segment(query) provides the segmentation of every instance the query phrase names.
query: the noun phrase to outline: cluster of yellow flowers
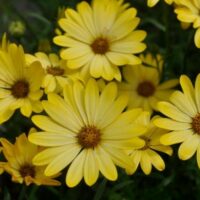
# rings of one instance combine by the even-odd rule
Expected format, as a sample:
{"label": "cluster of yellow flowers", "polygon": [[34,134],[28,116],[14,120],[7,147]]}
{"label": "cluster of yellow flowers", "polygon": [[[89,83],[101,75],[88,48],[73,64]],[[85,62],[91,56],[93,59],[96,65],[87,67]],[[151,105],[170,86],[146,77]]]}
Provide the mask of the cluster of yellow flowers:
{"label": "cluster of yellow flowers", "polygon": [[[60,182],[54,179],[60,175],[62,170],[67,168],[66,181],[67,186],[74,187],[83,179],[87,185],[91,186],[97,181],[100,172],[107,179],[112,181],[116,180],[118,175],[116,166],[124,169],[129,175],[134,173],[139,165],[145,174],[150,174],[153,165],[159,171],[165,170],[165,164],[159,152],[172,155],[172,144],[181,143],[178,153],[180,159],[185,160],[190,158],[197,152],[197,162],[200,169],[200,75],[198,75],[194,87],[188,77],[184,75],[180,76],[180,83],[183,92],[173,90],[179,81],[175,79],[161,82],[163,67],[163,59],[161,55],[141,54],[146,48],[144,41],[146,35],[145,31],[136,29],[140,21],[137,15],[137,10],[121,0],[93,0],[91,5],[84,1],[78,4],[76,10],[67,8],[58,23],[61,28],[56,31],[60,33],[53,39],[54,43],[62,47],[59,55],[52,53],[48,55],[42,52],[37,52],[33,55],[24,53],[22,46],[10,43],[4,35],[0,49],[0,124],[8,121],[18,108],[25,117],[30,118],[38,130],[32,128],[26,136],[25,132],[16,138],[16,142],[12,144],[5,138],[0,138],[1,150],[6,160],[0,162],[0,173],[6,172],[10,174],[15,182],[30,184],[60,185]],[[175,11],[182,22],[193,23],[195,28],[198,28],[199,18],[198,10],[200,6],[199,1],[191,0],[172,1],[166,0],[167,4],[177,3]],[[167,117],[152,116],[154,111],[159,111]],[[158,1],[148,0],[149,7],[155,5]],[[196,46],[198,46],[199,28],[195,37]]]}

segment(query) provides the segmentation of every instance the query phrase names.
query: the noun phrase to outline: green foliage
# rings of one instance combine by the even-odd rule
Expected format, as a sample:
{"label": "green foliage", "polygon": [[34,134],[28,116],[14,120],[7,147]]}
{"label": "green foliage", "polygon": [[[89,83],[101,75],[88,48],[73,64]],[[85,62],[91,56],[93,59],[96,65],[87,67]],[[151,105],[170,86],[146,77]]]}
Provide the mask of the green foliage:
{"label": "green foliage", "polygon": [[[83,183],[72,189],[68,188],[64,184],[59,187],[36,186],[32,185],[28,187],[11,182],[9,175],[3,174],[0,178],[0,199],[5,200],[41,200],[45,199],[76,200],[98,200],[102,199],[107,200],[159,200],[200,199],[200,173],[195,160],[181,161],[176,157],[177,149],[171,158],[165,157],[166,165],[166,170],[163,172],[153,171],[152,175],[146,176],[139,170],[133,176],[128,176],[121,170],[117,182],[109,182],[101,177],[94,186],[90,188]],[[165,65],[163,79],[168,79],[174,77],[178,77],[184,73],[190,76],[193,80],[200,71],[200,51],[195,46],[193,40],[194,31],[191,29],[183,30],[177,20],[172,7],[161,1],[155,8],[147,8],[145,0],[133,0],[129,2],[138,9],[138,14],[141,19],[141,23],[140,28],[147,31],[148,35],[146,41],[148,45],[148,50],[154,53],[161,53],[165,59]],[[0,0],[0,22],[1,26],[0,31],[0,35],[9,30],[9,25],[12,21],[19,20],[23,22],[26,29],[23,35],[17,36],[9,32],[7,37],[12,41],[22,44],[27,52],[32,53],[38,51],[38,43],[42,40],[48,40],[52,46],[52,51],[58,52],[58,48],[52,43],[52,39],[55,34],[54,30],[57,25],[57,11],[59,6],[73,7],[73,9],[79,0],[50,0],[46,1],[42,0],[20,0],[16,1],[12,0]],[[16,113],[10,121],[0,126],[0,135],[7,138],[12,141],[18,135],[22,132],[27,130],[32,126],[31,122],[20,115],[20,113]],[[64,176],[59,179],[64,183]]]}

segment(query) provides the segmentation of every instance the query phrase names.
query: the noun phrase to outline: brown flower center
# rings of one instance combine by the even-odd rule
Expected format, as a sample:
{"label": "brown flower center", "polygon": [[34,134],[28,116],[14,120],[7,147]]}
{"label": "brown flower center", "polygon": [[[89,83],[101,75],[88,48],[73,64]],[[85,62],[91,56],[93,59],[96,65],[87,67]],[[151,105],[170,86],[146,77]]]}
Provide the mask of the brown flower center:
{"label": "brown flower center", "polygon": [[35,177],[35,167],[32,165],[27,164],[22,166],[21,167],[19,171],[21,175],[23,178],[27,176]]}
{"label": "brown flower center", "polygon": [[48,67],[46,71],[48,71],[46,72],[55,76],[62,76],[64,73],[64,69],[63,69],[59,67]]}
{"label": "brown flower center", "polygon": [[200,113],[198,113],[192,120],[192,129],[193,127],[194,132],[200,135]]}
{"label": "brown flower center", "polygon": [[27,97],[27,96],[29,92],[29,83],[27,81],[23,80],[20,80],[16,82],[15,83],[12,87],[11,89],[12,95],[16,98],[23,98]]}
{"label": "brown flower center", "polygon": [[148,97],[153,95],[155,91],[155,87],[152,82],[148,81],[145,81],[141,82],[138,86],[137,91],[139,95],[144,97]]}
{"label": "brown flower center", "polygon": [[99,143],[101,138],[100,137],[100,132],[96,127],[92,126],[90,126],[82,128],[78,135],[78,141],[80,145],[84,148],[92,148],[96,147]]}
{"label": "brown flower center", "polygon": [[149,148],[150,143],[150,139],[145,137],[142,137],[143,140],[144,138],[145,143],[144,147],[143,147],[139,150],[145,150]]}
{"label": "brown flower center", "polygon": [[100,37],[101,38],[97,38],[91,45],[91,47],[94,53],[97,54],[105,54],[109,49],[109,43],[107,39]]}

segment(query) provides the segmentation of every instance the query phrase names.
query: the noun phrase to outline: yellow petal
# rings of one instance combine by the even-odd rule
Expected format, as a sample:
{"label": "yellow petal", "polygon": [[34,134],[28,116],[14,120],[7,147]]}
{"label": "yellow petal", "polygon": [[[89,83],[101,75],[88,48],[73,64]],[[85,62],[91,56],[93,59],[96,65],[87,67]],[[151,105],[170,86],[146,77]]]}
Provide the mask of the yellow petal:
{"label": "yellow petal", "polygon": [[197,152],[196,157],[198,166],[200,169],[200,144],[197,149]]}
{"label": "yellow petal", "polygon": [[0,114],[0,123],[2,123],[10,119],[13,114],[14,114],[14,110],[6,109],[8,110],[2,110]]}
{"label": "yellow petal", "polygon": [[55,158],[59,155],[61,154],[69,148],[69,149],[73,146],[75,145],[73,144],[69,144],[67,148],[66,147],[66,146],[53,147],[47,148],[44,150],[43,150],[36,155],[33,159],[33,163],[38,166],[46,165],[48,164]]}
{"label": "yellow petal", "polygon": [[60,133],[71,134],[73,135],[74,133],[56,123],[50,118],[46,116],[42,115],[36,115],[32,117],[32,120],[35,125],[41,129],[48,132],[56,132]]}
{"label": "yellow petal", "polygon": [[91,35],[88,31],[87,28],[84,28],[79,25],[76,23],[68,19],[63,18],[58,21],[60,22],[58,22],[61,28],[68,33],[68,35],[75,39],[84,43],[91,44],[91,43],[93,39]]}
{"label": "yellow petal", "polygon": [[173,150],[170,146],[158,145],[154,145],[156,146],[151,146],[151,149],[153,149],[157,151],[159,151],[167,154],[171,156],[173,154]]}
{"label": "yellow petal", "polygon": [[166,81],[165,82],[161,84],[156,88],[159,90],[164,90],[172,88],[178,85],[179,84],[179,80],[177,79],[174,79]]}
{"label": "yellow petal", "polygon": [[149,175],[151,172],[152,167],[151,163],[151,159],[147,153],[148,152],[144,151],[141,153],[141,158],[140,165],[143,171],[146,175]]}
{"label": "yellow petal", "polygon": [[123,139],[115,140],[115,138],[111,138],[110,140],[106,139],[108,140],[103,140],[103,144],[101,145],[104,145],[108,147],[113,147],[121,149],[131,149],[136,148],[134,149],[142,148],[145,144],[144,140],[141,139],[137,137],[135,137],[127,140]]}
{"label": "yellow petal", "polygon": [[114,148],[110,146],[111,147],[103,145],[102,146],[106,152],[110,155],[112,160],[116,165],[122,167],[120,168],[128,169],[132,169],[134,167],[133,164],[133,163],[129,156],[125,154],[123,150],[116,148]]}
{"label": "yellow petal", "polygon": [[94,122],[96,124],[98,123],[99,119],[103,118],[106,112],[110,108],[114,101],[117,96],[117,87],[116,83],[112,82],[108,84],[107,84],[103,90],[100,96],[99,105],[97,108]]}
{"label": "yellow petal", "polygon": [[200,142],[200,139],[199,135],[195,134],[193,135],[192,135],[185,140],[180,146],[179,150],[178,151],[179,158],[183,160],[186,160],[192,157],[197,150],[198,147]]}
{"label": "yellow petal", "polygon": [[66,183],[68,186],[69,187],[75,187],[78,183],[79,185],[79,183],[83,177],[84,170],[84,166],[86,155],[86,151],[83,150],[74,160],[70,166],[67,173],[66,178]]}
{"label": "yellow petal", "polygon": [[193,134],[192,130],[191,129],[189,130],[173,131],[169,133],[162,136],[160,140],[162,144],[166,145],[170,145],[182,142],[184,141]]}
{"label": "yellow petal", "polygon": [[135,152],[132,152],[130,156],[133,161],[134,165],[135,166],[131,169],[126,169],[126,172],[130,175],[132,175],[137,169],[139,165],[141,158],[141,153],[143,152],[136,150],[133,151]]}
{"label": "yellow petal", "polygon": [[114,127],[110,126],[110,128],[105,128],[103,131],[102,139],[107,139],[107,140],[111,139],[116,140],[130,139],[134,137],[140,136],[140,135],[144,134],[147,129],[146,126],[142,126],[142,125],[136,123],[132,123],[124,127],[122,131],[119,127]]}
{"label": "yellow petal", "polygon": [[117,179],[118,176],[116,168],[108,153],[106,153],[104,149],[99,146],[98,147],[94,149],[95,157],[97,161],[100,172],[109,180],[113,181]]}
{"label": "yellow petal", "polygon": [[150,158],[153,165],[157,170],[162,171],[165,169],[165,164],[163,160],[160,156],[160,155],[155,152],[155,151],[148,149],[147,152]]}
{"label": "yellow petal", "polygon": [[81,150],[80,146],[76,145],[74,145],[69,149],[58,155],[49,163],[45,170],[45,175],[48,176],[56,175],[58,173],[70,164],[72,161],[77,155],[80,151]]}
{"label": "yellow petal", "polygon": [[155,6],[158,2],[160,0],[148,0],[147,4],[150,8],[151,7]]}
{"label": "yellow petal", "polygon": [[154,124],[159,127],[164,129],[171,130],[186,130],[192,128],[192,125],[190,123],[186,123],[180,122],[166,118],[158,118],[154,120]]}
{"label": "yellow petal", "polygon": [[106,111],[103,118],[99,118],[97,122],[98,126],[102,128],[103,128],[109,125],[110,124],[120,115],[127,105],[128,101],[128,97],[126,95],[122,95],[118,97],[113,103],[110,107],[108,111],[107,109],[107,113]]}
{"label": "yellow petal", "polygon": [[93,57],[93,58],[90,64],[90,73],[92,77],[97,78],[101,77],[102,76],[103,68],[103,57],[105,56],[97,54]]}
{"label": "yellow petal", "polygon": [[180,83],[183,91],[186,97],[190,103],[194,111],[197,113],[197,111],[195,103],[194,88],[190,79],[185,75],[181,75],[180,79]]}
{"label": "yellow petal", "polygon": [[177,108],[187,115],[191,116],[189,117],[193,117],[197,114],[196,109],[194,109],[190,102],[183,93],[179,91],[176,91],[171,95],[170,100]]}
{"label": "yellow petal", "polygon": [[[61,106],[61,104],[53,104],[48,101],[43,101],[42,103],[45,110],[48,114],[54,121],[62,126],[63,126],[68,129],[72,130],[74,132],[78,132],[80,128],[79,124],[77,123],[79,122],[72,111],[71,113],[69,109],[67,109],[67,105],[65,106]],[[57,99],[57,101],[54,101],[58,103],[61,102],[61,101]],[[67,118],[62,116],[68,116]],[[56,100],[56,98],[54,98],[55,100]]]}
{"label": "yellow petal", "polygon": [[75,101],[74,110],[76,109],[79,111],[76,111],[80,114],[82,121],[83,119],[84,124],[89,124],[88,121],[88,120],[85,109],[84,102],[84,89],[83,85],[79,82],[75,82],[75,84],[73,86],[73,90],[74,102],[71,102],[72,106],[73,105]]}
{"label": "yellow petal", "polygon": [[99,97],[99,89],[97,83],[94,79],[90,79],[87,84],[86,86],[85,93],[85,107],[89,123],[92,124],[94,124],[94,119],[96,112],[96,107],[98,107]]}
{"label": "yellow petal", "polygon": [[23,105],[21,106],[20,110],[23,115],[27,117],[31,117],[30,116],[32,112],[32,106],[29,100],[28,99],[24,99]]}
{"label": "yellow petal", "polygon": [[47,132],[38,132],[34,133],[30,133],[28,138],[32,143],[37,144],[43,146],[59,146],[69,144],[76,143],[76,138],[73,137],[68,134],[63,133]]}
{"label": "yellow petal", "polygon": [[198,74],[197,78],[196,76],[195,87],[195,98],[198,110],[199,113],[200,111],[200,74]]}
{"label": "yellow petal", "polygon": [[96,181],[99,175],[99,171],[96,159],[94,153],[93,149],[90,149],[86,150],[86,156],[84,166],[84,179],[86,183],[88,186],[92,186]]}
{"label": "yellow petal", "polygon": [[199,27],[196,31],[194,38],[195,45],[199,48],[200,48],[200,29]]}
{"label": "yellow petal", "polygon": [[190,117],[182,112],[173,105],[167,102],[159,102],[158,104],[158,108],[162,113],[175,120],[181,122],[191,123],[192,121],[191,117]]}

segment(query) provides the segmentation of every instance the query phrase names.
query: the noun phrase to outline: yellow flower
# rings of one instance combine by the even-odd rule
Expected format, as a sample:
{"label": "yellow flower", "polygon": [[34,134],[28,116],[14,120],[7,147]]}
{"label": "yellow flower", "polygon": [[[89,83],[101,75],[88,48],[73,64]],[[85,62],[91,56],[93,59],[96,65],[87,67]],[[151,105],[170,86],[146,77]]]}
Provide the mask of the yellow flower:
{"label": "yellow flower", "polygon": [[42,106],[39,100],[43,93],[40,89],[41,83],[43,76],[43,70],[39,62],[34,62],[28,67],[26,67],[24,52],[22,47],[14,44],[9,44],[7,50],[0,50],[0,111],[1,109],[0,118],[0,123],[8,120],[13,114],[18,107],[24,116],[29,117],[33,111],[38,113],[42,111]]}
{"label": "yellow flower", "polygon": [[160,143],[160,137],[168,131],[164,130],[157,127],[153,124],[153,120],[157,117],[154,117],[151,121],[150,118],[150,114],[149,112],[145,112],[140,115],[136,121],[136,123],[138,123],[146,126],[147,130],[145,134],[140,137],[145,141],[145,146],[139,149],[134,149],[130,151],[128,151],[129,155],[132,159],[135,164],[134,168],[130,170],[126,170],[128,174],[133,174],[137,169],[140,163],[141,168],[146,175],[150,174],[152,169],[152,164],[157,170],[161,171],[165,169],[165,164],[163,160],[159,154],[158,155],[157,151],[165,153],[169,155],[172,155],[173,151],[171,147],[169,146],[165,146]]}
{"label": "yellow flower", "polygon": [[39,52],[35,54],[35,56],[28,54],[26,54],[26,62],[30,64],[36,61],[39,61],[46,72],[42,82],[42,86],[45,90],[45,93],[55,92],[58,93],[62,92],[64,85],[66,85],[68,82],[68,78],[66,77],[76,78],[74,77],[78,78],[78,74],[76,77],[75,71],[73,74],[73,71],[68,69],[66,65],[66,61],[63,60],[59,58],[57,54],[52,53],[48,55],[44,53],[40,52]]}
{"label": "yellow flower", "polygon": [[159,109],[163,114],[167,116],[167,118],[162,117],[155,120],[154,122],[156,126],[169,130],[168,133],[161,137],[161,142],[165,145],[170,145],[178,143],[181,143],[178,152],[179,159],[186,160],[190,158],[197,152],[196,156],[198,165],[200,169],[200,73],[196,79],[195,86],[194,88],[190,80],[187,76],[183,75],[180,78],[180,82],[183,92],[176,91],[172,94],[170,98],[170,102],[160,102],[158,105]]}
{"label": "yellow flower", "polygon": [[126,153],[123,151],[131,146],[140,147],[144,146],[144,142],[136,136],[141,135],[146,129],[144,126],[133,123],[135,118],[142,112],[141,109],[135,109],[127,112],[123,112],[127,104],[127,96],[117,96],[117,85],[112,82],[105,86],[100,94],[97,83],[94,79],[90,79],[85,87],[78,80],[72,85],[67,85],[64,90],[64,99],[57,95],[52,93],[48,95],[48,101],[43,101],[43,105],[46,112],[49,116],[45,116],[39,115],[33,116],[32,120],[43,132],[33,133],[29,135],[29,140],[33,143],[43,146],[47,148],[36,156],[33,160],[34,164],[39,165],[48,165],[45,171],[45,175],[50,176],[59,172],[69,166],[66,176],[66,184],[70,187],[75,187],[84,177],[86,184],[90,186],[94,184],[99,176],[99,172],[109,180],[113,181],[117,179],[117,174],[116,165],[123,168],[133,168],[133,163]]}
{"label": "yellow flower", "polygon": [[1,138],[0,141],[3,147],[3,153],[7,161],[7,162],[2,163],[4,164],[3,166],[4,170],[12,176],[12,181],[19,183],[21,183],[25,182],[26,185],[31,185],[29,184],[33,183],[37,185],[60,185],[60,182],[52,179],[44,175],[44,171],[45,167],[43,166],[38,167],[38,166],[33,165],[32,160],[35,155],[39,152],[39,147],[29,142],[25,134],[21,134],[20,136],[16,138],[16,140],[15,144],[11,144],[7,139]]}
{"label": "yellow flower", "polygon": [[[160,0],[148,0],[147,3],[148,6],[151,7],[155,6],[159,1]],[[171,4],[175,1],[177,0],[166,0],[165,1],[167,4]]]}
{"label": "yellow flower", "polygon": [[141,107],[145,110],[152,112],[153,110],[157,110],[157,102],[161,100],[168,100],[169,96],[174,90],[170,89],[178,84],[178,80],[176,79],[169,80],[162,83],[160,83],[162,72],[163,61],[160,55],[158,55],[155,57],[150,54],[145,55],[147,56],[141,56],[143,63],[142,65],[134,66],[127,66],[123,68],[123,77],[126,80],[118,84],[120,93],[129,95],[128,109],[132,108]]}
{"label": "yellow flower", "polygon": [[197,29],[195,34],[194,39],[195,44],[199,49],[200,47],[200,14],[199,16],[200,8],[200,1],[196,0],[177,0],[177,4],[176,7],[175,12],[177,15],[178,20],[179,20],[182,22],[189,24],[193,24],[193,28]]}
{"label": "yellow flower", "polygon": [[136,15],[138,11],[134,8],[127,8],[127,4],[123,5],[123,0],[93,0],[91,7],[87,2],[83,1],[77,5],[77,11],[70,9],[66,9],[65,13],[66,17],[59,20],[59,26],[66,32],[64,35],[56,36],[53,41],[64,48],[61,52],[61,57],[66,60],[69,68],[75,69],[79,69],[83,77],[89,74],[93,77],[96,78],[102,77],[107,80],[113,80],[111,79],[121,80],[121,74],[118,66],[129,64],[133,65],[141,63],[141,60],[136,56],[134,54],[142,52],[147,46],[142,42],[146,36],[146,32],[139,30],[135,30],[141,20]]}

